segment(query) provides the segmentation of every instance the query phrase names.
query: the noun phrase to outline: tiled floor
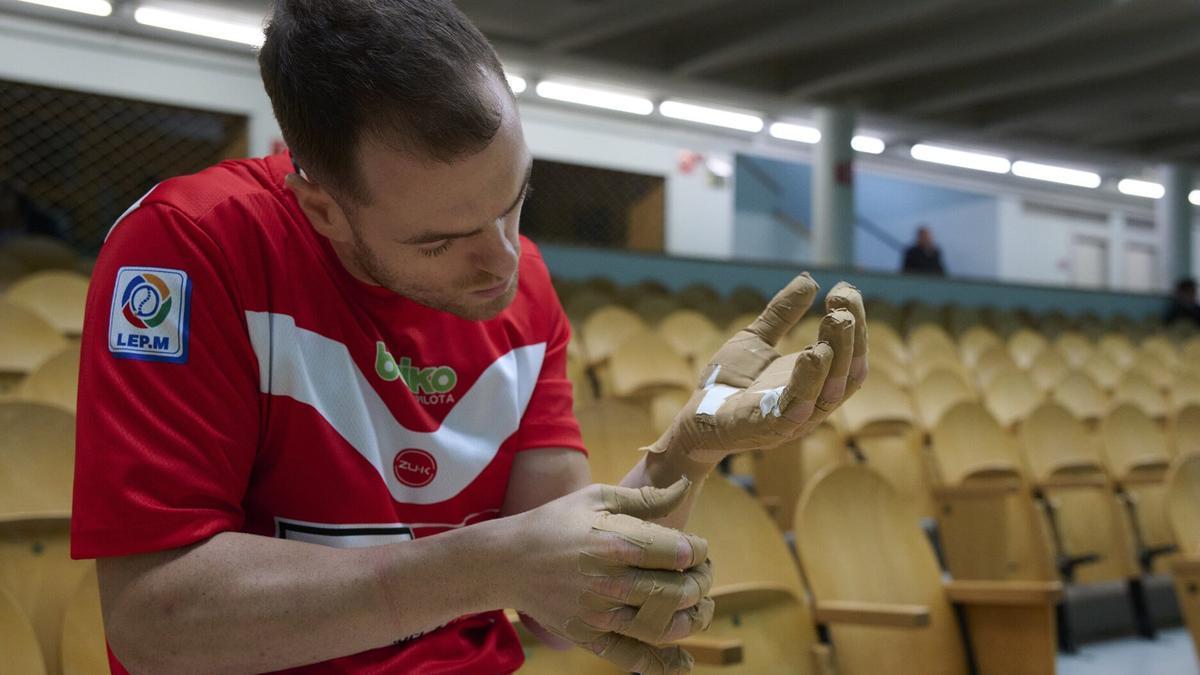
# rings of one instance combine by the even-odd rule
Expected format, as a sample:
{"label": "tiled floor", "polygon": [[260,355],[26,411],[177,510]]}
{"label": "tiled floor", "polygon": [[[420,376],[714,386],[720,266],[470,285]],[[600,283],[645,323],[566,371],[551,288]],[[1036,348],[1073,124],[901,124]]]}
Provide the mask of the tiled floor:
{"label": "tiled floor", "polygon": [[1078,654],[1070,656],[1059,655],[1057,675],[1200,675],[1200,666],[1189,634],[1183,627],[1161,631],[1156,641],[1148,641],[1132,638],[1094,643],[1082,647]]}

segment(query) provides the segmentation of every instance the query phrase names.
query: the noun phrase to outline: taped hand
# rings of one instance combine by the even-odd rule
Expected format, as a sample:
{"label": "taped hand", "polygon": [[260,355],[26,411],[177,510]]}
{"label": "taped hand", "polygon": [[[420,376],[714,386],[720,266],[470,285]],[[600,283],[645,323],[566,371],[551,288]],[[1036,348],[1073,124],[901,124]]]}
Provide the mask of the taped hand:
{"label": "taped hand", "polygon": [[644,487],[640,489],[593,485],[526,513],[530,521],[523,529],[529,536],[521,542],[520,587],[524,587],[524,604],[519,609],[547,629],[603,657],[628,672],[661,675],[691,672],[692,657],[680,647],[658,647],[708,628],[715,604],[707,596],[712,584],[712,565],[707,560],[707,541],[698,537],[646,521],[672,513],[684,500],[692,483],[683,478],[667,488]]}
{"label": "taped hand", "polygon": [[645,450],[655,453],[676,452],[695,462],[714,463],[733,453],[774,446],[808,433],[860,387],[867,374],[867,328],[861,293],[845,281],[838,284],[826,295],[826,314],[821,321],[818,342],[795,354],[782,356],[774,349],[782,337],[806,314],[820,289],[811,276],[803,272],[772,299],[757,319],[723,345],[706,367],[697,390],[661,438]]}

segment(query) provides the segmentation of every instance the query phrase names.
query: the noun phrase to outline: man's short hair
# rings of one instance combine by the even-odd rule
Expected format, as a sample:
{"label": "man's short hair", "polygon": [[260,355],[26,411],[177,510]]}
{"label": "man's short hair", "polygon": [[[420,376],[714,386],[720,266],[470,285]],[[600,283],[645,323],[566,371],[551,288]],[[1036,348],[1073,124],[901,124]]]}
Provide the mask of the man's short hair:
{"label": "man's short hair", "polygon": [[504,78],[503,68],[487,39],[450,0],[275,0],[259,60],[262,79],[285,141],[304,172],[353,203],[369,202],[365,179],[356,161],[364,138],[435,161],[448,162],[486,147],[498,132],[503,114],[499,104],[484,89],[488,73]]}

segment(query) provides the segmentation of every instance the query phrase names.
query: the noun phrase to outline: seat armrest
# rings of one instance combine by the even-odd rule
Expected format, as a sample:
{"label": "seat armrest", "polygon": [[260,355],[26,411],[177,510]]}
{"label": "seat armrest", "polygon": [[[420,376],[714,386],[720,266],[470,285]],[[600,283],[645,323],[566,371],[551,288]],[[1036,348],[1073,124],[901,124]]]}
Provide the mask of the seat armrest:
{"label": "seat armrest", "polygon": [[1056,581],[964,581],[954,580],[943,583],[950,602],[971,605],[994,605],[1025,606],[1048,605],[1060,601],[1063,595],[1062,584]]}
{"label": "seat armrest", "polygon": [[928,626],[930,621],[930,609],[923,605],[895,604],[849,601],[823,601],[816,604],[813,615],[816,622],[833,624],[837,623],[904,628],[918,628]]}
{"label": "seat armrest", "polygon": [[1172,565],[1172,573],[1178,577],[1200,578],[1200,556],[1193,555],[1174,561]]}
{"label": "seat armrest", "polygon": [[993,483],[981,483],[935,486],[933,490],[935,497],[940,500],[1000,497],[1020,492],[1021,486],[1020,481],[1009,481]]}
{"label": "seat armrest", "polygon": [[711,666],[723,666],[740,664],[743,660],[743,640],[700,636],[691,636],[673,643],[689,651],[696,663]]}
{"label": "seat armrest", "polygon": [[1073,474],[1068,473],[1053,475],[1036,485],[1040,490],[1071,488],[1107,488],[1107,482],[1105,476],[1093,474]]}

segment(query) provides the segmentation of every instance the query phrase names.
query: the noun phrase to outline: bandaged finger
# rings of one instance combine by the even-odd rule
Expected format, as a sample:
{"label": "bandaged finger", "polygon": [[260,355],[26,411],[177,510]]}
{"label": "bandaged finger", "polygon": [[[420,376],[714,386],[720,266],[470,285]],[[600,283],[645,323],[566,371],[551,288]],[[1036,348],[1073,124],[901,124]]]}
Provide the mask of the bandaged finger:
{"label": "bandaged finger", "polygon": [[683,594],[676,609],[683,609],[692,606],[711,591],[713,580],[713,571],[711,560],[681,572],[656,570],[630,569],[627,574],[619,577],[595,578],[584,596],[593,596],[599,600],[586,603],[581,600],[581,605],[597,607],[631,605],[636,607],[644,603],[654,587],[679,582],[683,587]]}
{"label": "bandaged finger", "polygon": [[676,646],[656,648],[628,637],[615,634],[609,634],[588,645],[593,652],[618,666],[622,671],[639,673],[643,675],[684,675],[691,672],[694,664],[693,657],[681,648]]}
{"label": "bandaged finger", "polygon": [[803,423],[812,416],[817,399],[825,384],[833,362],[834,352],[828,344],[820,342],[803,350],[797,354],[789,374],[789,381],[780,404],[784,418],[793,423]]}
{"label": "bandaged finger", "polygon": [[833,351],[833,358],[824,386],[816,404],[816,409],[829,412],[844,398],[847,378],[853,356],[854,342],[854,317],[849,311],[839,309],[828,313],[822,320],[819,331],[819,340],[829,345]]}
{"label": "bandaged finger", "polygon": [[774,346],[803,316],[811,306],[819,290],[819,286],[806,271],[795,278],[771,300],[761,314],[747,329],[764,340],[767,344]]}
{"label": "bandaged finger", "polygon": [[855,322],[854,348],[845,397],[847,397],[859,388],[866,377],[869,346],[868,329],[862,296],[858,289],[846,282],[839,282],[826,297],[826,308],[831,311],[841,309],[851,312]]}
{"label": "bandaged finger", "polygon": [[707,542],[703,538],[642,520],[625,514],[599,513],[592,526],[593,532],[612,535],[622,544],[599,553],[584,550],[580,555],[580,571],[589,576],[618,576],[624,574],[632,567],[665,570],[683,570],[707,559]]}

